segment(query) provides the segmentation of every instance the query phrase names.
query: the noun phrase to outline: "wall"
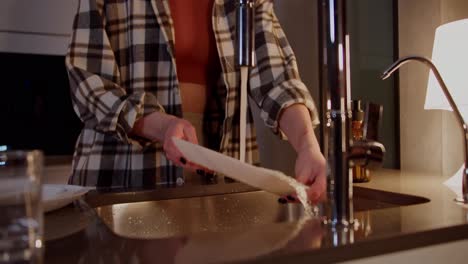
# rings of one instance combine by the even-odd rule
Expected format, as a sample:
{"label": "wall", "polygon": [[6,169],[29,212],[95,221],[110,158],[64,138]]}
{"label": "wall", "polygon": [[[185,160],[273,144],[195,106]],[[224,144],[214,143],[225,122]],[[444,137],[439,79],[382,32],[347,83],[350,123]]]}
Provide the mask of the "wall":
{"label": "wall", "polygon": [[[436,110],[424,111],[424,103],[429,70],[424,66],[417,63],[412,63],[400,69],[400,103],[401,165],[402,169],[436,173],[446,176],[452,176],[461,165],[463,160],[462,141],[460,130],[451,112]],[[399,0],[399,42],[400,56],[415,55],[431,56],[435,32],[436,28],[441,24],[468,17],[468,2],[464,0]]]}
{"label": "wall", "polygon": [[395,79],[390,79],[383,81],[380,78],[382,71],[394,61],[394,5],[393,0],[367,0],[351,1],[348,1],[348,30],[350,37],[351,91],[351,98],[355,100],[359,99],[365,102],[371,102],[379,104],[383,106],[383,117],[378,140],[383,143],[386,149],[384,160],[384,167],[389,168],[398,168],[399,162],[398,121],[398,115],[397,111],[398,103],[397,92],[394,86]]}
{"label": "wall", "polygon": [[0,7],[0,52],[9,52],[37,54],[64,55],[69,41],[69,35],[72,24],[74,14],[77,7],[77,0],[1,0]]}

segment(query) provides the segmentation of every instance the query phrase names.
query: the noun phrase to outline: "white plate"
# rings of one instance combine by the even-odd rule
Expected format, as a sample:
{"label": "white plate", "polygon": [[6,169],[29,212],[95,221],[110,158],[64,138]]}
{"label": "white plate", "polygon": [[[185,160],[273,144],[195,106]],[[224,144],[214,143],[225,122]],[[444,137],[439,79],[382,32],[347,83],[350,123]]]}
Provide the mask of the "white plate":
{"label": "white plate", "polygon": [[294,178],[288,176],[279,171],[258,167],[245,163],[233,158],[189,142],[175,138],[172,138],[175,144],[185,158],[192,162],[214,171],[219,172],[230,177],[254,187],[262,189],[266,191],[280,195],[284,195],[293,193],[301,189],[305,190],[307,187],[301,183],[297,182]]}
{"label": "white plate", "polygon": [[43,208],[44,212],[52,211],[63,207],[69,204],[88,192],[92,188],[86,187],[73,185],[53,184],[43,184],[42,194]]}

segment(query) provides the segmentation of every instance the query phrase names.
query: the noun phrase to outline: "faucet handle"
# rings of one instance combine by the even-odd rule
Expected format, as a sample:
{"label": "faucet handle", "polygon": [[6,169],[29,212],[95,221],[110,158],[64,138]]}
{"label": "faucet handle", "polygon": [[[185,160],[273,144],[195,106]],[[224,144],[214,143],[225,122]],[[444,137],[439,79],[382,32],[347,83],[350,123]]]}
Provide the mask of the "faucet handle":
{"label": "faucet handle", "polygon": [[383,162],[383,158],[385,153],[385,148],[383,144],[379,142],[371,140],[354,140],[350,145],[349,150],[348,157],[349,167],[362,166],[371,169],[375,169],[381,167]]}

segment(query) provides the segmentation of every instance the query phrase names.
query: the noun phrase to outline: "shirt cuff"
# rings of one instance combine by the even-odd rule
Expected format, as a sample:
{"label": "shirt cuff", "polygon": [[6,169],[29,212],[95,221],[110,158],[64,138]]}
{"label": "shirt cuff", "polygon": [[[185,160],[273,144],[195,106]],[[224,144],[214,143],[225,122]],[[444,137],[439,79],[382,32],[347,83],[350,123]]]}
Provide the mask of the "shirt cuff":
{"label": "shirt cuff", "polygon": [[261,106],[261,116],[264,121],[266,126],[272,129],[273,133],[279,135],[281,139],[287,140],[286,136],[279,127],[279,120],[281,112],[288,107],[297,104],[304,104],[309,111],[313,128],[320,124],[317,109],[309,92],[304,83],[298,80],[288,80],[275,87],[270,91],[268,93],[263,100]]}
{"label": "shirt cuff", "polygon": [[153,94],[142,92],[144,93],[135,93],[120,101],[115,104],[115,110],[110,112],[116,113],[115,119],[110,121],[110,126],[106,128],[110,131],[114,131],[117,138],[121,141],[128,144],[136,144],[142,146],[153,143],[143,138],[132,135],[131,132],[136,121],[144,116],[156,111],[165,112],[164,108],[159,104],[156,98]]}

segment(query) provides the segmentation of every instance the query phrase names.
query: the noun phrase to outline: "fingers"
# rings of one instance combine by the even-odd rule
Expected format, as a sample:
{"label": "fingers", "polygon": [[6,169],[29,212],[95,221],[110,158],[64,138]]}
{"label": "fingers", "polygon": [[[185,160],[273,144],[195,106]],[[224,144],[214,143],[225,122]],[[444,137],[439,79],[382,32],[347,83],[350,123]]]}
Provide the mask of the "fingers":
{"label": "fingers", "polygon": [[[170,124],[166,131],[164,140],[163,144],[163,148],[167,158],[172,161],[176,165],[182,167],[186,167],[188,164],[188,162],[183,156],[174,143],[172,138],[185,139],[187,138],[186,134],[184,130],[190,130],[184,127],[191,126],[189,122],[181,119],[174,119]],[[195,142],[197,142],[196,139],[195,137]],[[190,136],[193,138],[193,135]]]}
{"label": "fingers", "polygon": [[308,186],[307,195],[310,202],[315,204],[320,202],[324,200],[325,196],[326,188],[326,176],[325,169],[317,169],[319,170],[306,171],[298,175],[297,180],[302,183]]}
{"label": "fingers", "polygon": [[195,144],[198,144],[198,141],[195,128],[190,124],[186,124],[183,128],[183,132],[186,139],[188,141]]}
{"label": "fingers", "polygon": [[309,200],[313,203],[317,203],[321,201],[325,198],[326,184],[326,179],[325,175],[317,175],[314,182],[310,186],[307,192]]}
{"label": "fingers", "polygon": [[283,197],[278,198],[278,203],[284,204],[289,203],[296,203],[300,202],[296,195],[295,194],[291,194]]}
{"label": "fingers", "polygon": [[184,158],[180,152],[176,147],[172,141],[173,140],[166,140],[163,147],[165,152],[166,157],[173,162],[176,166],[183,167],[187,164],[187,160]]}
{"label": "fingers", "polygon": [[203,167],[197,164],[190,161],[187,161],[187,162],[184,166],[185,169],[189,169],[190,171],[195,172],[198,174],[200,174],[198,173],[202,171],[205,172],[209,170],[207,170]]}
{"label": "fingers", "polygon": [[317,203],[321,201],[322,197],[325,197],[326,187],[326,175],[327,167],[326,162],[324,158],[321,153],[311,150],[306,150],[298,154],[298,157],[296,161],[296,176],[298,181],[304,184],[309,187],[307,191],[308,198],[311,203]]}
{"label": "fingers", "polygon": [[178,149],[176,145],[174,143],[172,139],[170,140],[166,140],[165,144],[164,145],[164,150],[166,154],[166,157],[170,160],[177,166],[182,167],[191,171],[194,172],[198,169],[199,169],[199,166],[187,160]]}
{"label": "fingers", "polygon": [[194,144],[198,144],[198,140],[195,128],[188,121],[181,119],[176,119],[172,121],[165,134],[165,138],[163,147],[166,154],[166,157],[170,160],[176,165],[185,169],[195,172],[198,170],[209,171],[204,168],[196,164],[189,161],[184,157],[175,144],[172,138],[177,138],[188,141]]}
{"label": "fingers", "polygon": [[[178,165],[183,163],[182,155],[178,149],[175,145],[171,137],[170,139],[165,139],[164,141],[163,148],[165,152],[167,158],[169,159]],[[183,138],[179,135],[175,135],[174,138]]]}
{"label": "fingers", "polygon": [[296,179],[301,183],[306,184],[304,185],[309,185],[313,183],[313,180],[310,179],[310,177],[309,173],[302,173],[298,175]]}
{"label": "fingers", "polygon": [[195,172],[201,176],[203,176],[208,175],[208,176],[216,174],[211,170],[207,168],[202,166],[195,163],[191,163],[196,169],[196,171]]}

